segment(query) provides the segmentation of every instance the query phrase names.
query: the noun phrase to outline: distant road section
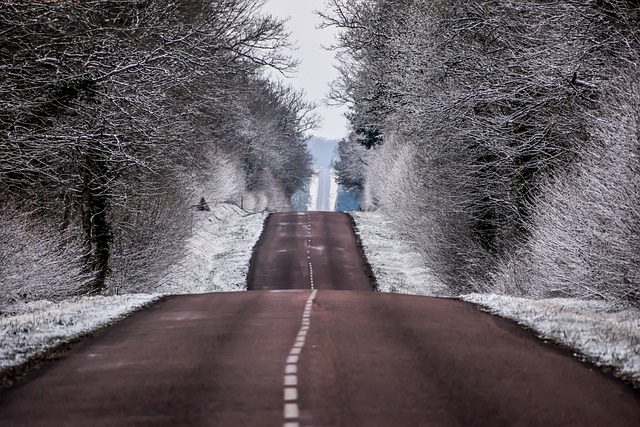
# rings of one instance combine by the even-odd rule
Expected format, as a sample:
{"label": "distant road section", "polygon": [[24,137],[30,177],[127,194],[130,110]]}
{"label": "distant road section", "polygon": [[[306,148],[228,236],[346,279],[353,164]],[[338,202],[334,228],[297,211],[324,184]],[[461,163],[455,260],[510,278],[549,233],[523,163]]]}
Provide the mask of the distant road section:
{"label": "distant road section", "polygon": [[285,289],[310,289],[373,290],[365,265],[364,257],[358,246],[350,217],[346,213],[328,212],[288,212],[271,214],[266,221],[264,230],[252,257],[248,279],[248,290]]}
{"label": "distant road section", "polygon": [[371,292],[328,291],[297,290],[281,292],[260,291],[172,297],[80,343],[58,361],[33,372],[13,389],[0,392],[0,426],[207,426],[392,427],[397,426],[462,427],[637,426],[640,415],[639,394],[613,378],[542,341],[514,323],[484,313],[461,301]]}
{"label": "distant road section", "polygon": [[332,178],[330,169],[320,169],[318,173],[318,186],[317,207],[317,211],[333,211],[334,207],[331,204],[331,182]]}
{"label": "distant road section", "polygon": [[166,297],[163,301],[78,344],[58,360],[35,370],[11,389],[0,391],[0,426],[172,426],[391,427],[398,426],[459,427],[637,426],[640,419],[640,393],[590,364],[578,362],[570,353],[538,339],[529,331],[512,322],[478,311],[473,305],[453,299],[433,298],[373,292],[349,217],[339,212],[272,213],[256,249],[250,269],[249,288],[258,291]]}

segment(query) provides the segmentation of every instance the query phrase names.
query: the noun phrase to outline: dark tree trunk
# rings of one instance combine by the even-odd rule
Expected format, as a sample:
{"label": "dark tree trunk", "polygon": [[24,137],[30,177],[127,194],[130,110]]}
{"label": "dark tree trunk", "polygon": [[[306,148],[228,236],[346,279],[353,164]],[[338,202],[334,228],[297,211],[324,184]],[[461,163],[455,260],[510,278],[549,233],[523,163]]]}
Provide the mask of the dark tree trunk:
{"label": "dark tree trunk", "polygon": [[[99,187],[92,180],[89,173],[86,174],[82,195],[81,212],[86,254],[85,255],[85,265],[86,271],[95,275],[93,281],[88,290],[89,293],[96,294],[101,293],[106,288],[106,279],[109,273],[109,263],[111,251],[112,234],[108,216],[109,204],[108,196],[102,194]],[[93,166],[96,163],[90,162]]]}
{"label": "dark tree trunk", "polygon": [[85,176],[80,209],[82,222],[84,241],[85,254],[84,255],[84,263],[86,272],[91,272],[93,248],[92,241],[92,228],[91,224],[92,216],[92,196],[90,188],[90,180],[88,176]]}
{"label": "dark tree trunk", "polygon": [[108,215],[109,202],[107,196],[101,195],[94,195],[93,200],[93,219],[92,223],[93,229],[93,244],[94,248],[93,265],[93,270],[96,274],[93,288],[93,292],[98,293],[104,290],[106,283],[106,279],[110,270],[109,265],[111,250],[112,235]]}

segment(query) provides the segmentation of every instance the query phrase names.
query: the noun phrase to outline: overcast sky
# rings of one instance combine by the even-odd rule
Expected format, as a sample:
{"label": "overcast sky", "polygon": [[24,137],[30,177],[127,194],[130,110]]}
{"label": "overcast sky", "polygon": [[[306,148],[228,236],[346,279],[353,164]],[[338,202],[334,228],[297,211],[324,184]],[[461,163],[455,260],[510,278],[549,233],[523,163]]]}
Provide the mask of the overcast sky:
{"label": "overcast sky", "polygon": [[302,89],[306,92],[308,100],[314,102],[318,105],[317,111],[323,119],[318,128],[312,134],[329,139],[340,139],[346,136],[347,130],[347,122],[343,115],[345,109],[325,105],[325,99],[329,91],[329,84],[338,75],[333,66],[334,60],[334,53],[321,47],[333,44],[334,31],[330,29],[316,29],[320,22],[320,18],[315,15],[313,11],[324,9],[326,0],[267,0],[264,10],[268,13],[283,18],[290,17],[288,25],[292,41],[300,48],[290,54],[300,61],[297,73],[291,78],[287,79],[288,83],[295,88]]}

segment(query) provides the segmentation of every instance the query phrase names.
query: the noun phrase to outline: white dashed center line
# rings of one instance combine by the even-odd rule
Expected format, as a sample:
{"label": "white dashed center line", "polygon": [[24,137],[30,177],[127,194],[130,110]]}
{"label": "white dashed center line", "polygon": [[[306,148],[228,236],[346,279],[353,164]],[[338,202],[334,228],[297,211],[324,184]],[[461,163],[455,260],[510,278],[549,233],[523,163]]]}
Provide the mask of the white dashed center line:
{"label": "white dashed center line", "polygon": [[305,305],[305,307],[302,318],[301,326],[286,360],[284,372],[284,391],[283,395],[284,407],[283,413],[284,417],[283,427],[300,427],[300,413],[298,401],[299,398],[298,387],[299,382],[298,377],[298,364],[301,352],[304,347],[310,324],[312,305],[317,293],[317,289],[313,289]]}
{"label": "white dashed center line", "polygon": [[309,271],[310,279],[310,285],[311,289],[315,288],[314,276],[313,272],[313,268],[311,260],[311,247],[312,243],[311,222],[311,218],[308,214],[307,235],[307,254]]}

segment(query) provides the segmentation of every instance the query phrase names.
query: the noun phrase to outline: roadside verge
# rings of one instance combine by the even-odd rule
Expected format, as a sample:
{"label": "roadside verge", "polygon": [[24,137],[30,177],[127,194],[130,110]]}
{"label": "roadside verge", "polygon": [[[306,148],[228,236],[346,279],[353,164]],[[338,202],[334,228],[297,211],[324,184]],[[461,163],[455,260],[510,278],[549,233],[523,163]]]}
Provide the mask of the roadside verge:
{"label": "roadside verge", "polygon": [[10,386],[30,369],[44,361],[56,358],[67,349],[70,344],[113,324],[138,311],[153,304],[166,295],[200,293],[223,291],[240,291],[246,289],[246,275],[252,250],[262,230],[265,213],[250,214],[233,205],[219,204],[207,212],[195,212],[192,234],[184,258],[167,272],[164,279],[146,293],[83,297],[76,297],[56,302],[44,300],[10,306],[0,314],[0,388]]}
{"label": "roadside verge", "polygon": [[379,290],[384,292],[441,297],[454,297],[475,304],[480,308],[493,314],[510,319],[534,331],[541,339],[550,341],[573,352],[575,357],[589,362],[640,388],[640,310],[605,301],[592,301],[573,299],[536,299],[488,294],[453,295],[445,285],[441,284],[424,262],[411,240],[398,234],[393,228],[392,221],[379,212],[351,212],[356,224],[356,231],[363,244],[363,249],[376,277]]}

